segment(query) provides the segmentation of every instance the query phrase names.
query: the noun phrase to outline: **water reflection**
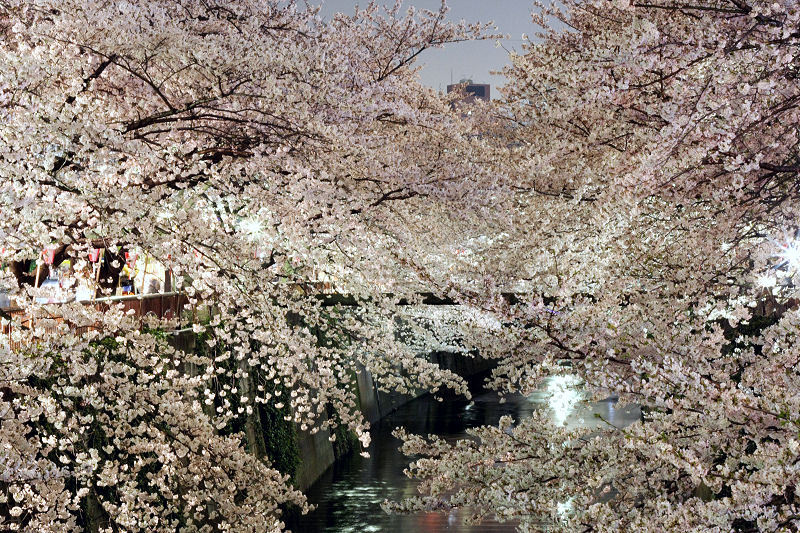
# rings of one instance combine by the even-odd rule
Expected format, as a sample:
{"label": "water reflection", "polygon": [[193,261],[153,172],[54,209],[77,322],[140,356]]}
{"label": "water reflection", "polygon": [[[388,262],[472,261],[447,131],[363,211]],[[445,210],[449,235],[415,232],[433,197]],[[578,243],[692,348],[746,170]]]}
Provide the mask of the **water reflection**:
{"label": "water reflection", "polygon": [[580,381],[577,376],[569,375],[561,375],[551,377],[546,384],[545,389],[548,396],[547,403],[552,411],[555,424],[560,426],[564,424],[569,417],[583,398],[583,394],[578,388]]}
{"label": "water reflection", "polygon": [[639,409],[634,406],[617,407],[613,400],[594,403],[585,402],[578,378],[570,376],[553,377],[545,383],[541,391],[527,397],[519,395],[507,397],[503,404],[497,394],[489,392],[475,393],[473,401],[451,399],[439,402],[430,397],[421,398],[403,406],[390,416],[374,425],[369,459],[355,454],[339,462],[329,469],[307,493],[309,500],[317,506],[316,511],[289,524],[292,531],[303,533],[398,532],[432,533],[437,532],[477,533],[514,532],[514,524],[483,523],[477,526],[463,525],[464,512],[429,513],[406,516],[386,515],[379,507],[384,499],[396,500],[416,494],[416,483],[402,473],[410,460],[398,451],[400,442],[391,435],[393,429],[400,425],[417,434],[436,434],[449,440],[465,437],[464,429],[481,425],[496,425],[502,416],[509,415],[518,420],[534,410],[549,406],[556,423],[571,427],[604,425],[603,419],[620,427],[639,419]]}
{"label": "water reflection", "polygon": [[639,419],[641,415],[639,407],[635,405],[618,406],[616,397],[611,397],[598,402],[588,402],[586,393],[581,390],[581,381],[577,376],[569,375],[551,377],[546,380],[541,390],[527,397],[527,401],[535,408],[548,407],[552,415],[552,419],[555,424],[573,428],[584,427],[589,428],[614,426],[619,427],[624,427]]}

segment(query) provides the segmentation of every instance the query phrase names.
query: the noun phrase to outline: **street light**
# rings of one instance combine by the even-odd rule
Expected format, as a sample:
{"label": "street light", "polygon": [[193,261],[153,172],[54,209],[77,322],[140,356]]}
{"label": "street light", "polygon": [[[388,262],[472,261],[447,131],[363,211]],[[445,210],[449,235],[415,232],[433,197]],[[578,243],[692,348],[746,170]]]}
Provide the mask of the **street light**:
{"label": "street light", "polygon": [[261,221],[257,219],[253,218],[248,218],[250,219],[245,219],[240,222],[240,227],[245,233],[249,239],[254,241],[259,240],[263,229]]}
{"label": "street light", "polygon": [[781,246],[781,252],[778,256],[784,261],[784,265],[789,267],[794,270],[800,267],[800,246],[798,246],[797,242],[793,242]]}
{"label": "street light", "polygon": [[767,270],[758,276],[756,283],[758,287],[765,289],[770,293],[775,294],[776,289],[781,294],[785,296],[786,290],[794,288],[793,278],[800,270],[800,236],[796,231],[794,239],[787,240],[785,244],[769,239],[779,250],[771,257],[777,260],[775,265],[769,266]]}

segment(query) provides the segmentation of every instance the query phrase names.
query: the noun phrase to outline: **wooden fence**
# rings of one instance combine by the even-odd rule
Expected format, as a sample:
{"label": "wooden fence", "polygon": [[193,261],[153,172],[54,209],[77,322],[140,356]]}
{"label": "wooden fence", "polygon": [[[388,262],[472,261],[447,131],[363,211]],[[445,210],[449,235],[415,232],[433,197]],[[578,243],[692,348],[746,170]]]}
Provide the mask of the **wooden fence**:
{"label": "wooden fence", "polygon": [[84,302],[86,305],[90,305],[99,311],[107,311],[110,307],[122,304],[124,311],[133,310],[135,315],[142,318],[150,315],[160,319],[179,319],[188,301],[184,294],[172,292],[154,294],[106,297]]}
{"label": "wooden fence", "polygon": [[[141,319],[150,316],[160,319],[179,319],[176,328],[180,328],[182,323],[181,316],[183,311],[187,310],[188,299],[185,294],[172,292],[142,295],[116,296],[95,299],[81,302],[85,305],[94,307],[97,311],[104,312],[115,306],[122,305],[123,311],[133,310],[135,316]],[[27,329],[35,325],[36,319],[19,308],[7,308],[2,311],[12,319],[0,319],[0,337],[3,343],[7,342],[12,349],[20,348],[20,343],[13,339],[13,333],[16,327]],[[59,324],[64,322],[63,318],[58,317],[54,319],[47,319],[50,325],[45,327],[45,331],[56,331]],[[74,333],[81,334],[91,330],[92,326],[70,327]]]}

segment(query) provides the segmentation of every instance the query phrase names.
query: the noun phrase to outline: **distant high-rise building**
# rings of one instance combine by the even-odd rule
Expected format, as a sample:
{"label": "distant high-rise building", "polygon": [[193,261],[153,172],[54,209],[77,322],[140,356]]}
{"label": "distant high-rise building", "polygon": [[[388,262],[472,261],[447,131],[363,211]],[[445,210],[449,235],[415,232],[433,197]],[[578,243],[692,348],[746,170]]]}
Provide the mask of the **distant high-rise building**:
{"label": "distant high-rise building", "polygon": [[448,94],[454,91],[464,91],[466,94],[465,102],[472,102],[478,99],[488,102],[490,101],[490,84],[475,84],[469,79],[463,79],[457,84],[451,84],[447,86],[447,92]]}

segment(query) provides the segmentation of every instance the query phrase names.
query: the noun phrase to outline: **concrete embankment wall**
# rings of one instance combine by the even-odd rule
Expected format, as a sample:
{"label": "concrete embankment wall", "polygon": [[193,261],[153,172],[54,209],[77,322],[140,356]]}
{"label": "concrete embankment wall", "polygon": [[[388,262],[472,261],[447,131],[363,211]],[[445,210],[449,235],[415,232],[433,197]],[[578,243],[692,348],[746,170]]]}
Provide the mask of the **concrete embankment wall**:
{"label": "concrete embankment wall", "polygon": [[[329,440],[329,435],[327,431],[314,434],[298,430],[297,436],[300,453],[300,464],[295,478],[297,487],[301,490],[307,490],[337,459],[333,445]],[[356,376],[361,410],[367,421],[374,423],[410,401],[422,396],[424,392],[413,395],[403,395],[396,393],[380,392],[371,374],[364,368]],[[434,352],[429,355],[429,359],[444,368],[452,371],[463,377],[468,377],[485,372],[491,368],[493,362],[482,359],[449,352]]]}
{"label": "concrete embankment wall", "polygon": [[[245,432],[249,448],[260,457],[269,457],[274,466],[285,473],[293,474],[295,487],[305,491],[342,455],[347,453],[348,432],[341,428],[337,432],[337,443],[331,443],[329,431],[320,431],[314,434],[302,430],[294,423],[285,421],[284,417],[289,414],[287,406],[281,412],[265,405],[249,416],[241,429]],[[376,422],[405,404],[424,394],[408,395],[380,392],[371,373],[362,368],[356,375],[360,406],[365,419],[371,423]],[[432,352],[428,357],[430,361],[465,378],[485,372],[492,367],[491,361],[451,352]],[[193,332],[184,330],[170,338],[170,343],[176,348],[186,352],[191,352],[201,348]],[[245,379],[238,385],[243,394],[255,394],[253,383]],[[191,372],[199,371],[189,366],[184,371]]]}

